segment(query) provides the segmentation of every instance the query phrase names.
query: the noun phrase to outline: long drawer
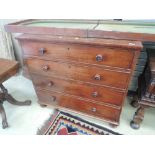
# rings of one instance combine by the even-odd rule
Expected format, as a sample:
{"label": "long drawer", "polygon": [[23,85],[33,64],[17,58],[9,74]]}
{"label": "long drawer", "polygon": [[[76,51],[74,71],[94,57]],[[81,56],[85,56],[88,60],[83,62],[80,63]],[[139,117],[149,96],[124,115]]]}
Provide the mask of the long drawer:
{"label": "long drawer", "polygon": [[41,75],[50,76],[57,76],[71,79],[78,80],[90,83],[92,83],[100,85],[105,85],[113,87],[122,89],[126,89],[130,73],[126,72],[120,72],[107,69],[103,69],[103,68],[86,65],[83,65],[71,63],[67,63],[51,61],[44,60],[32,58],[26,59],[26,60],[30,73],[37,73]]}
{"label": "long drawer", "polygon": [[31,75],[34,85],[38,88],[51,91],[52,90],[54,90],[60,92],[66,93],[71,95],[75,95],[83,98],[87,98],[88,99],[97,101],[104,104],[105,103],[109,104],[109,103],[114,105],[121,106],[123,101],[124,96],[124,92],[115,90],[110,88],[98,86],[90,84],[84,84],[84,83],[71,80],[67,80],[53,77],[47,77],[34,74]]}
{"label": "long drawer", "polygon": [[110,107],[98,104],[96,104],[76,98],[72,96],[65,94],[52,91],[54,92],[52,92],[37,90],[37,94],[42,105],[43,104],[44,104],[61,107],[64,108],[62,107],[69,109],[79,112],[83,113],[97,117],[108,120],[108,121],[117,122],[118,122],[120,114],[121,109],[117,109]]}
{"label": "long drawer", "polygon": [[134,52],[130,50],[118,48],[112,48],[96,46],[81,45],[67,44],[54,44],[42,42],[35,42],[25,41],[21,41],[22,47],[25,55],[38,56],[43,58],[54,59],[60,59],[64,60],[75,61],[92,64],[103,65],[121,68],[130,69],[131,67],[134,55]]}

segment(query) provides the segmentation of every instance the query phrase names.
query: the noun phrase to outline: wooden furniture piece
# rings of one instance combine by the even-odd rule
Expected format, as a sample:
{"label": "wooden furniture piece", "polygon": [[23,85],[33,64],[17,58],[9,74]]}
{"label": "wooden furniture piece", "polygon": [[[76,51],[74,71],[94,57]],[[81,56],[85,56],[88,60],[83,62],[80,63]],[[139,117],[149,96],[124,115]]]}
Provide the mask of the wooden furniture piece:
{"label": "wooden furniture piece", "polygon": [[155,39],[154,23],[135,23],[132,21],[123,22],[113,21],[98,21],[86,20],[88,21],[72,20],[65,21],[59,20],[27,20],[14,23],[5,26],[6,31],[14,33],[23,33],[17,37],[22,48],[25,62],[27,66],[33,82],[41,105],[48,105],[65,110],[69,110],[104,120],[114,125],[118,125],[123,103],[128,90],[128,86],[140,52],[142,48],[141,42],[150,41],[154,41]]}
{"label": "wooden furniture piece", "polygon": [[0,58],[0,113],[2,117],[2,126],[3,128],[7,128],[8,126],[7,120],[5,112],[3,105],[3,102],[6,101],[10,102],[11,104],[18,105],[30,105],[31,103],[32,102],[28,100],[24,102],[20,102],[16,100],[9,94],[7,90],[2,83],[8,79],[15,74],[16,74],[19,66],[18,62],[9,60],[3,59]]}
{"label": "wooden furniture piece", "polygon": [[21,21],[14,23],[9,24],[5,26],[6,30],[6,31],[16,33],[37,34],[45,35],[60,36],[72,36],[76,37],[93,38],[99,38],[118,39],[133,40],[142,41],[143,45],[143,48],[138,59],[129,87],[128,95],[131,96],[135,91],[138,87],[138,77],[142,72],[146,63],[146,50],[148,47],[148,43],[150,47],[150,43],[155,45],[155,20],[36,20],[28,19],[30,20]]}
{"label": "wooden furniture piece", "polygon": [[83,113],[103,119],[113,124],[118,125],[121,111],[126,94],[130,78],[138,56],[142,47],[141,43],[136,41],[130,41],[106,39],[91,39],[87,38],[61,37],[34,35],[29,35],[25,34],[18,37],[20,43],[24,53],[25,61],[27,65],[39,99],[40,104],[53,106],[57,108],[74,110],[74,111]]}
{"label": "wooden furniture piece", "polygon": [[34,34],[48,35],[61,36],[72,36],[90,38],[101,38],[116,39],[135,40],[145,42],[155,42],[155,21],[139,20],[125,20],[121,21],[107,20],[50,20],[41,20],[27,19],[29,20],[20,21],[6,25],[5,28],[7,32],[19,33]]}
{"label": "wooden furniture piece", "polygon": [[148,59],[147,64],[144,70],[143,74],[140,75],[138,82],[138,88],[137,93],[134,97],[133,101],[132,101],[131,105],[135,107],[138,107],[137,111],[136,111],[132,121],[130,122],[130,126],[134,129],[139,129],[140,127],[140,125],[144,118],[144,112],[145,108],[152,107],[154,107],[155,109],[155,54],[153,53],[148,53]]}

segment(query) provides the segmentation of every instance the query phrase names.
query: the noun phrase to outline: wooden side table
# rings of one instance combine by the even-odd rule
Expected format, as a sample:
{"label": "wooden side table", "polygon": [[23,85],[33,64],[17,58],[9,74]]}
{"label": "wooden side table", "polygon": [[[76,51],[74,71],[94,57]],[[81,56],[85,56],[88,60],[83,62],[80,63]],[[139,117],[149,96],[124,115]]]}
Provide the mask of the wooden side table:
{"label": "wooden side table", "polygon": [[135,107],[139,106],[138,107],[137,111],[136,111],[132,121],[130,122],[130,126],[134,129],[138,129],[140,128],[140,124],[143,120],[144,118],[144,114],[145,108],[152,107],[154,107],[155,109],[155,55],[150,53],[148,53],[148,62],[145,68],[143,73],[140,76],[138,80],[138,86],[137,95],[135,95],[133,100],[131,104]]}
{"label": "wooden side table", "polygon": [[18,62],[9,60],[1,59],[0,57],[0,113],[2,117],[2,126],[3,128],[7,128],[8,126],[6,115],[3,105],[3,102],[6,101],[10,102],[11,104],[23,106],[21,105],[30,105],[31,103],[31,101],[29,100],[22,102],[20,102],[16,100],[9,94],[7,90],[3,85],[2,83],[8,79],[12,76],[17,73],[19,66]]}

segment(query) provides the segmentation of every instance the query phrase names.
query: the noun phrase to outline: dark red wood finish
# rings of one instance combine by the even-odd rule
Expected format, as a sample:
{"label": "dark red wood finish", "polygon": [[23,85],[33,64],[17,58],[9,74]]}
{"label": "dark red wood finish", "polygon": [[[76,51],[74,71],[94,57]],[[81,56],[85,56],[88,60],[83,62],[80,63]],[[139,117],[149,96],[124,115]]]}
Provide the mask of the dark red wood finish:
{"label": "dark red wood finish", "polygon": [[46,90],[51,91],[56,91],[66,93],[72,95],[79,96],[88,100],[91,100],[100,102],[102,104],[106,104],[113,106],[115,105],[121,108],[124,95],[124,91],[121,91],[115,90],[111,88],[100,86],[99,86],[92,84],[86,84],[83,82],[72,80],[68,80],[60,78],[53,77],[49,77],[37,75],[35,74],[31,74],[33,81],[34,84],[37,88]]}
{"label": "dark red wood finish", "polygon": [[37,90],[37,94],[41,103],[42,104],[46,104],[50,106],[54,106],[58,108],[65,108],[76,111],[77,112],[85,113],[86,114],[97,117],[104,119],[113,123],[115,123],[119,121],[120,110],[118,109],[103,105],[99,104],[95,104],[91,102],[84,100],[80,99],[82,98],[77,98],[73,96],[70,96],[70,95],[57,92],[49,92],[45,91]]}
{"label": "dark red wood finish", "polygon": [[[96,30],[92,29],[81,29],[65,28],[47,27],[42,27],[36,26],[36,27],[25,25],[26,23],[30,22],[30,23],[34,21],[34,20],[25,20],[17,22],[16,22],[5,25],[5,30],[8,32],[19,33],[32,34],[36,34],[58,36],[69,36],[74,37],[72,36],[78,37],[93,38],[97,38],[116,39],[128,40],[143,41],[150,41],[155,42],[155,36],[154,34],[142,33],[121,32],[115,31]],[[87,20],[82,22],[91,22],[89,23],[95,22],[97,26],[98,21],[96,21],[90,20],[92,21]]]}
{"label": "dark red wood finish", "polygon": [[[23,51],[25,62],[27,66],[36,90],[41,105],[50,105],[56,108],[73,110],[74,111],[102,119],[118,126],[123,103],[126,96],[129,83],[141,49],[142,49],[142,45],[140,41],[106,39],[92,38],[88,38],[89,34],[88,31],[82,30],[64,29],[56,28],[52,29],[48,28],[47,29],[39,28],[35,29],[33,28],[24,27],[24,31],[32,34],[24,34],[17,37],[21,45]],[[23,30],[23,25],[19,27],[6,27],[10,30],[13,29],[20,32]],[[40,33],[49,35],[39,35]],[[34,35],[35,32],[38,35]]]}
{"label": "dark red wood finish", "polygon": [[60,77],[77,80],[83,81],[88,83],[92,83],[100,85],[105,85],[109,86],[114,87],[117,89],[126,89],[127,87],[129,76],[130,75],[129,72],[118,72],[114,70],[112,70],[96,67],[88,65],[80,64],[69,63],[50,61],[33,58],[28,58],[30,59],[26,59],[26,63],[31,73],[39,73],[40,75],[49,76],[53,76]]}
{"label": "dark red wood finish", "polygon": [[[109,66],[114,67],[129,69],[131,69],[132,61],[134,56],[134,52],[131,50],[119,48],[110,47],[106,47],[94,46],[83,45],[65,44],[58,44],[43,42],[37,42],[27,41],[23,40],[25,41],[21,41],[21,43],[24,53],[25,56],[39,56],[40,58],[56,60],[57,59],[72,61],[76,61],[84,63]],[[101,56],[101,59],[96,59]],[[123,59],[125,61],[120,61]]]}

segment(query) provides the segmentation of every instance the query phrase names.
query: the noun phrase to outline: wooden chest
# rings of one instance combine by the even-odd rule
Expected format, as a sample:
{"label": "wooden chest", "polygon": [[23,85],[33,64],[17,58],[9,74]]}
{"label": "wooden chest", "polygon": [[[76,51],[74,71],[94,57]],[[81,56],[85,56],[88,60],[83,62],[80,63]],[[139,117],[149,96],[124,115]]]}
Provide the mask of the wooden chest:
{"label": "wooden chest", "polygon": [[[128,20],[119,21],[109,20],[34,20],[28,19],[30,20],[19,21],[5,25],[5,31],[13,33],[21,33],[22,35],[17,38],[21,45],[25,62],[27,65],[38,96],[40,104],[53,106],[62,110],[74,111],[75,112],[104,120],[114,125],[118,125],[121,112],[130,82],[130,90],[136,90],[137,77],[142,72],[146,62],[144,60],[145,52],[149,44],[155,44],[155,23],[150,21],[136,20],[138,21]],[[139,54],[142,49],[142,43],[143,45],[143,51],[139,57]],[[140,59],[137,61],[137,57]],[[131,80],[131,75],[132,77],[132,83]]]}
{"label": "wooden chest", "polygon": [[137,41],[118,40],[106,39],[88,38],[60,36],[40,35],[24,34],[17,37],[21,45],[24,55],[25,63],[28,67],[29,72],[32,78],[33,83],[41,105],[48,105],[65,110],[69,110],[104,120],[114,125],[118,125],[123,103],[127,93],[129,83],[137,58],[142,47],[141,43]]}

